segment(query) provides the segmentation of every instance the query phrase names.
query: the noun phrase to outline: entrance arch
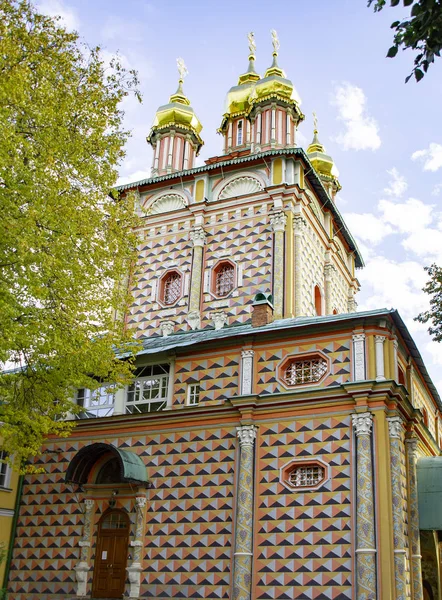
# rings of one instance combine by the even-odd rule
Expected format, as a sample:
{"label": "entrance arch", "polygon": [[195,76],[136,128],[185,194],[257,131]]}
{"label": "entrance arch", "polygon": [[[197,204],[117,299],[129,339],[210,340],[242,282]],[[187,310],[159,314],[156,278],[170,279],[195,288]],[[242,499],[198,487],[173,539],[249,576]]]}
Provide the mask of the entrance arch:
{"label": "entrance arch", "polygon": [[113,509],[105,512],[98,523],[97,540],[92,589],[92,597],[97,598],[123,598],[125,586],[130,524],[129,517],[125,511]]}

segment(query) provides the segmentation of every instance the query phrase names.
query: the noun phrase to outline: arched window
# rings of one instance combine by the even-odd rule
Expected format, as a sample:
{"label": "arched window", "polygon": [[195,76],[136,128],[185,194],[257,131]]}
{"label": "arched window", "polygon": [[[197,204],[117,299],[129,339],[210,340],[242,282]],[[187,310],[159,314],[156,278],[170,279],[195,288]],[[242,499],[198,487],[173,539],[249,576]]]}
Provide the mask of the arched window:
{"label": "arched window", "polygon": [[182,279],[180,274],[175,271],[171,271],[164,276],[161,281],[161,294],[160,292],[161,301],[166,305],[172,305],[181,297],[182,293]]}
{"label": "arched window", "polygon": [[321,317],[322,313],[322,297],[321,292],[318,286],[316,285],[314,289],[314,300],[316,315]]}
{"label": "arched window", "polygon": [[293,386],[311,383],[315,383],[321,380],[327,371],[328,367],[327,361],[320,355],[312,355],[308,356],[304,356],[299,359],[294,359],[290,360],[284,364],[284,369],[282,374],[285,384],[289,386]]}
{"label": "arched window", "polygon": [[230,261],[225,261],[218,264],[213,271],[213,281],[212,290],[215,295],[219,297],[225,297],[235,288],[235,267]]}
{"label": "arched window", "polygon": [[238,146],[242,145],[243,141],[243,121],[241,120],[239,120],[237,124],[237,146]]}
{"label": "arched window", "polygon": [[95,481],[96,484],[122,483],[122,476],[120,466],[117,458],[113,457],[102,465],[97,474]]}

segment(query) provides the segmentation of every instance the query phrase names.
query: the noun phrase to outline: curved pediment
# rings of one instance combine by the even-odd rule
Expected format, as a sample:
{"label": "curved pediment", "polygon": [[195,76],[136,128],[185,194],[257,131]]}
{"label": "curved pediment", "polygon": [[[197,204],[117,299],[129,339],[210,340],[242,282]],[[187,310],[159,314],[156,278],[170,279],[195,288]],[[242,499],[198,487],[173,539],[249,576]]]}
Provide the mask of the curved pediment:
{"label": "curved pediment", "polygon": [[153,215],[160,214],[173,211],[182,209],[187,207],[188,203],[184,196],[176,193],[166,193],[154,199],[152,203],[148,206],[146,210],[147,214]]}
{"label": "curved pediment", "polygon": [[220,191],[218,195],[218,199],[221,200],[234,197],[248,195],[255,193],[264,189],[263,184],[255,177],[248,175],[238,176],[226,184]]}

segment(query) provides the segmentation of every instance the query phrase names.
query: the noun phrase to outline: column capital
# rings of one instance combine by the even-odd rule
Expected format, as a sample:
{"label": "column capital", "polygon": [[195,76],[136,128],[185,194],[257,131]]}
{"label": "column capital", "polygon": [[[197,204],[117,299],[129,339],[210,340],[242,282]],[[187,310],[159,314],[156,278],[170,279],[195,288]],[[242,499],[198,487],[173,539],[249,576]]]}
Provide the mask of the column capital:
{"label": "column capital", "polygon": [[237,434],[239,441],[241,447],[253,447],[256,436],[256,427],[253,425],[244,425],[237,428]]}
{"label": "column capital", "polygon": [[91,512],[94,506],[95,502],[93,499],[85,499],[84,502],[86,512]]}
{"label": "column capital", "polygon": [[243,358],[252,357],[253,357],[255,353],[254,350],[248,349],[250,350],[243,350],[241,351],[241,355]]}
{"label": "column capital", "polygon": [[381,343],[383,344],[386,340],[386,336],[384,335],[374,335],[375,343]]}
{"label": "column capital", "polygon": [[356,333],[358,334],[353,334],[352,338],[354,342],[360,342],[365,340],[366,336],[364,333]]}
{"label": "column capital", "polygon": [[270,215],[270,223],[272,227],[274,232],[284,232],[285,230],[286,223],[287,219],[287,217],[283,211],[279,211]]}
{"label": "column capital", "polygon": [[403,436],[402,419],[398,416],[391,417],[387,417],[390,438],[394,438],[401,439]]}
{"label": "column capital", "polygon": [[135,502],[137,509],[140,508],[140,509],[145,507],[147,502],[147,500],[146,496],[138,496],[135,498]]}
{"label": "column capital", "polygon": [[226,312],[222,310],[217,310],[219,311],[215,311],[210,314],[210,318],[214,324],[215,330],[218,330],[223,328],[227,321],[227,314]]}
{"label": "column capital", "polygon": [[206,241],[206,233],[203,227],[201,226],[196,226],[190,231],[189,236],[190,239],[193,243],[194,247],[202,247],[205,245]]}
{"label": "column capital", "polygon": [[363,413],[352,414],[352,420],[354,429],[357,436],[364,435],[370,435],[371,433],[373,417],[371,413],[367,412]]}
{"label": "column capital", "polygon": [[405,442],[407,446],[407,449],[409,456],[416,460],[418,456],[418,450],[419,440],[415,437],[405,438]]}
{"label": "column capital", "polygon": [[334,273],[336,272],[336,268],[333,264],[329,263],[328,263],[324,265],[324,276],[329,279],[333,277]]}
{"label": "column capital", "polygon": [[301,235],[306,227],[306,220],[300,215],[295,215],[293,221],[293,226],[295,234]]}

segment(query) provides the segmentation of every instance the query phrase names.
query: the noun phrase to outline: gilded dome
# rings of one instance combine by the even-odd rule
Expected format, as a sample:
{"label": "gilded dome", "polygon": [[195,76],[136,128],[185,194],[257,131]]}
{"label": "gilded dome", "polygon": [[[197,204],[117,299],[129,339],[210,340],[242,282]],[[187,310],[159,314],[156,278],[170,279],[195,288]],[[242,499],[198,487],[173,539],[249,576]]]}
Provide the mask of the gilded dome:
{"label": "gilded dome", "polygon": [[248,70],[239,77],[237,85],[232,87],[227,94],[226,98],[223,118],[223,122],[220,129],[222,129],[227,119],[231,116],[237,114],[246,114],[250,108],[249,99],[256,83],[260,78],[259,74],[255,71],[254,65],[255,57],[252,53],[249,57],[249,63]]}
{"label": "gilded dome", "polygon": [[278,98],[291,104],[295,104],[299,107],[301,103],[301,99],[291,80],[287,79],[284,71],[279,66],[277,62],[277,52],[274,52],[272,65],[267,70],[263,78],[258,81],[254,89],[251,100],[254,103],[273,97]]}
{"label": "gilded dome", "polygon": [[335,182],[337,189],[342,189],[337,178],[339,174],[333,161],[332,157],[326,154],[326,150],[323,144],[319,140],[318,135],[318,131],[316,128],[316,116],[314,116],[315,120],[315,126],[313,139],[307,150],[308,157],[313,167],[318,174],[326,180]]}

